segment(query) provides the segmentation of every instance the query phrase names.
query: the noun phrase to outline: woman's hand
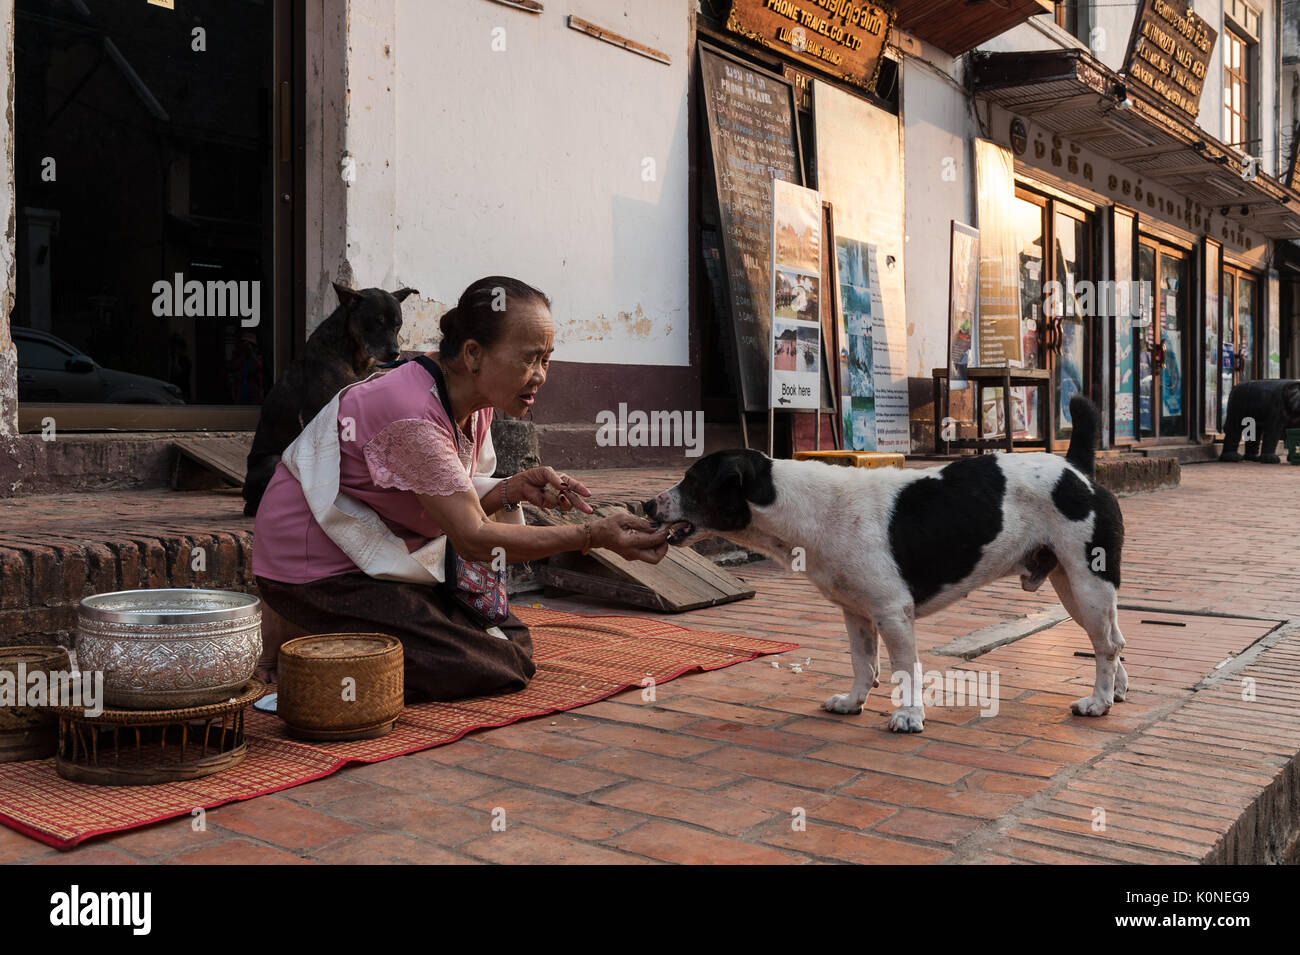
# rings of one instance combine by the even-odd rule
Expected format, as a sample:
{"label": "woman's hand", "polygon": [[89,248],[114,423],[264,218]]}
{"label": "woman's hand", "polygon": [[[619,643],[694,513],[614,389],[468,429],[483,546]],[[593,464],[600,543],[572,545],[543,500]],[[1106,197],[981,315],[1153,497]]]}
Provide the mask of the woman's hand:
{"label": "woman's hand", "polygon": [[625,559],[657,563],[667,554],[668,526],[658,527],[644,519],[625,511],[610,515],[590,524],[591,532],[591,546],[609,549]]}
{"label": "woman's hand", "polygon": [[565,474],[559,473],[550,467],[544,466],[517,473],[507,480],[507,494],[512,504],[527,502],[539,507],[564,511],[575,509],[587,514],[595,512],[585,499],[591,492],[581,483]]}

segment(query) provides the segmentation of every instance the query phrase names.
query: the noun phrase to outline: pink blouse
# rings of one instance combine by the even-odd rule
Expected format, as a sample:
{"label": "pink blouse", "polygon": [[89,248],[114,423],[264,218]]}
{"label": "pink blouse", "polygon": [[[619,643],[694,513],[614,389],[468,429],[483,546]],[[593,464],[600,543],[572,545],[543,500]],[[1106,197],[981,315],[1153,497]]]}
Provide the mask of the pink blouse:
{"label": "pink blouse", "polygon": [[[430,373],[412,360],[375,379],[351,387],[339,401],[340,491],[368,505],[405,544],[410,552],[418,549],[443,532],[422,509],[416,494],[441,496],[474,489],[471,478],[494,413],[490,407],[472,415],[468,438],[447,417]],[[313,516],[298,482],[280,462],[261,501],[254,526],[253,574],[284,583],[305,583],[358,570],[356,564],[328,537]]]}

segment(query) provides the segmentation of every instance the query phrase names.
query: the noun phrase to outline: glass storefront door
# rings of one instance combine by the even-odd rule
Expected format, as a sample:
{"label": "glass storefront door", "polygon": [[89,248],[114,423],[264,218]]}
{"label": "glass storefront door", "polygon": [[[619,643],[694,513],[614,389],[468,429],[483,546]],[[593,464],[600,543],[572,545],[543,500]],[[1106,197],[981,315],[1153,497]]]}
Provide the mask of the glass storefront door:
{"label": "glass storefront door", "polygon": [[1258,333],[1260,314],[1259,296],[1260,283],[1253,273],[1226,266],[1221,273],[1223,294],[1221,336],[1222,347],[1221,394],[1221,417],[1226,419],[1226,410],[1229,393],[1234,385],[1260,377],[1260,357],[1258,345]]}
{"label": "glass storefront door", "polygon": [[1160,333],[1159,352],[1160,380],[1160,437],[1188,436],[1188,347],[1189,343],[1188,294],[1189,261],[1186,255],[1162,249],[1160,256],[1160,284],[1156,294]]}
{"label": "glass storefront door", "polygon": [[1225,270],[1222,275],[1221,318],[1220,340],[1222,349],[1220,403],[1220,421],[1226,421],[1228,397],[1235,380],[1237,340],[1236,329],[1236,278],[1234,274]]}
{"label": "glass storefront door", "polygon": [[[1089,390],[1091,315],[1086,312],[1096,306],[1096,297],[1082,294],[1087,282],[1094,280],[1091,250],[1091,222],[1087,212],[1061,201],[1024,188],[1017,188],[1013,218],[1019,255],[1023,368],[1051,370],[1058,419],[1051,423],[1053,439],[1064,444],[1072,433],[1068,405],[1071,395]],[[1013,414],[1017,423],[1015,437],[1039,438],[1043,433],[1045,410],[1038,407],[1038,389],[1017,388],[1013,390]],[[985,401],[998,394],[996,389],[985,389]]]}
{"label": "glass storefront door", "polygon": [[1064,289],[1060,316],[1059,341],[1053,385],[1058,418],[1054,437],[1066,440],[1072,431],[1069,408],[1070,399],[1076,393],[1086,393],[1088,363],[1087,320],[1096,316],[1082,314],[1077,295],[1080,283],[1091,279],[1087,223],[1082,212],[1057,202],[1054,221],[1054,278]]}
{"label": "glass storefront door", "polygon": [[[1039,197],[1016,194],[1013,220],[1019,259],[1023,367],[1031,369],[1043,368],[1039,342],[1039,327],[1042,319],[1043,287],[1046,280],[1046,264],[1044,260],[1044,227],[1045,205]],[[1020,408],[1024,409],[1023,427],[1013,431],[1014,436],[1036,438],[1041,435],[1036,389],[1016,388],[1013,392],[1013,417]],[[1000,389],[985,389],[985,395],[1000,399]]]}
{"label": "glass storefront door", "polygon": [[1243,275],[1238,277],[1237,312],[1238,317],[1239,365],[1238,382],[1249,381],[1258,377],[1257,320],[1256,302],[1257,298],[1257,282]]}
{"label": "glass storefront door", "polygon": [[1189,330],[1189,258],[1186,252],[1143,237],[1138,251],[1138,278],[1143,290],[1138,341],[1139,376],[1138,405],[1139,436],[1148,439],[1187,437],[1188,431],[1190,394],[1187,371],[1190,351]]}

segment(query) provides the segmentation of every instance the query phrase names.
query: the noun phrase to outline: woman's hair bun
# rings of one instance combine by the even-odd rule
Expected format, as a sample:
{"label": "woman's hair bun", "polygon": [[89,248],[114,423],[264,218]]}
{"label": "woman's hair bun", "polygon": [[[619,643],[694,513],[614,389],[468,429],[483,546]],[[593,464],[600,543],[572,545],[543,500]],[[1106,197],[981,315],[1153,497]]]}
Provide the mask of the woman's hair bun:
{"label": "woman's hair bun", "polygon": [[491,348],[500,338],[504,330],[502,321],[511,303],[518,301],[537,301],[549,307],[551,301],[541,291],[517,279],[503,276],[489,276],[474,282],[462,294],[457,304],[447,311],[440,319],[441,340],[439,353],[449,360],[457,357],[466,341],[474,340],[485,348]]}

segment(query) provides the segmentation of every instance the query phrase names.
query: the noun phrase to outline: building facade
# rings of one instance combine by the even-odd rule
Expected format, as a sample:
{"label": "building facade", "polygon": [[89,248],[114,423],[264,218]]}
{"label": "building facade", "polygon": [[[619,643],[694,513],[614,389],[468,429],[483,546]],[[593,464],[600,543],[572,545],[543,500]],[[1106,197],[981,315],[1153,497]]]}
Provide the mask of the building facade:
{"label": "building facade", "polygon": [[[1012,422],[954,390],[944,407],[965,434],[1012,431],[1065,443],[1070,394],[1085,392],[1104,410],[1107,447],[1200,446],[1220,432],[1228,389],[1242,379],[1299,375],[1300,195],[1291,188],[1300,98],[1300,18],[1294,2],[1147,0],[1115,3],[751,0],[291,0],[285,2],[6,0],[0,7],[10,108],[0,130],[9,226],[0,253],[0,439],[9,448],[0,495],[42,489],[40,475],[111,458],[124,473],[164,444],[142,434],[250,431],[263,395],[335,303],[331,282],[419,290],[404,303],[406,349],[435,348],[438,318],[481,275],[514,274],[552,297],[557,350],[536,416],[545,457],[568,466],[682,461],[680,441],[602,440],[601,415],[679,412],[707,419],[713,444],[763,444],[768,421],[746,382],[765,342],[745,323],[770,303],[737,232],[762,233],[763,209],[738,217],[738,173],[718,142],[738,134],[708,73],[718,63],[757,87],[788,162],[780,176],[817,189],[827,206],[827,238],[860,240],[874,257],[874,421],[895,415],[894,438],[915,454],[934,450],[933,377],[967,349],[966,363],[1001,361],[1050,373],[1053,421],[1039,392],[1017,388]],[[979,230],[978,308],[954,307],[954,234]],[[60,459],[77,441],[46,441],[52,429],[68,436],[116,431],[123,451]],[[841,302],[828,242],[819,316],[829,345]],[[814,415],[777,415],[778,449],[810,445]],[[856,355],[828,348],[823,390],[843,392]],[[824,443],[855,422],[823,416]]]}

